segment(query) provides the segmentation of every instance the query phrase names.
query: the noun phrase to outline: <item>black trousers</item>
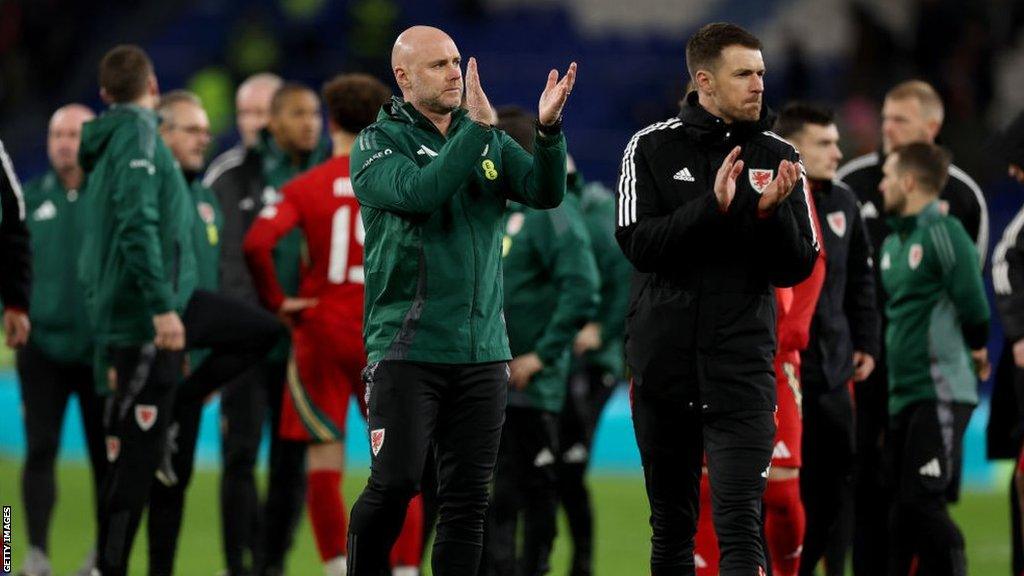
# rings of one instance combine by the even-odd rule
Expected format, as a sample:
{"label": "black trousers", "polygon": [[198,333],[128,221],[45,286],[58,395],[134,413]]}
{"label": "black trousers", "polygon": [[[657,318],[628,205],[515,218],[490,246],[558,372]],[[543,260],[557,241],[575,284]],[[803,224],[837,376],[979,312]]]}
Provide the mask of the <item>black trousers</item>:
{"label": "black trousers", "polygon": [[149,554],[149,576],[169,576],[173,574],[176,547],[180,531],[186,491],[193,471],[195,450],[203,404],[209,395],[242,372],[257,364],[286,331],[274,315],[261,308],[234,298],[199,290],[193,294],[182,317],[189,349],[209,350],[209,354],[176,390],[172,420],[167,433],[176,449],[170,458],[178,481],[172,487],[156,481],[151,488],[148,518]]}
{"label": "black trousers", "polygon": [[349,529],[348,576],[377,576],[390,573],[387,556],[402,527],[408,502],[419,490],[428,448],[433,444],[437,466],[439,515],[432,558],[433,573],[438,576],[475,576],[480,564],[488,492],[497,456],[508,393],[508,368],[505,362],[470,365],[453,365],[398,361],[382,361],[367,367],[364,374],[369,396],[368,419],[372,455],[370,479],[352,509]]}
{"label": "black trousers", "polygon": [[116,372],[116,392],[108,399],[104,417],[110,463],[102,485],[98,517],[99,527],[97,567],[103,576],[122,576],[127,574],[132,543],[148,498],[155,471],[161,459],[165,431],[172,416],[174,393],[180,382],[184,352],[157,350],[154,344],[148,343],[140,346],[113,346],[108,349],[109,362]]}
{"label": "black trousers", "polygon": [[[282,401],[287,372],[287,362],[266,360],[226,385],[221,394],[221,433],[223,468],[220,486],[222,542],[228,574],[273,574],[275,570],[283,570],[285,558],[293,543],[304,507],[306,486],[305,463],[306,447],[304,443],[284,440],[278,436]],[[269,476],[265,502],[261,505],[255,481],[255,469],[264,426],[269,416],[270,429]]]}
{"label": "black trousers", "polygon": [[29,544],[47,552],[50,523],[57,494],[54,470],[67,403],[72,394],[78,395],[97,504],[99,500],[98,492],[107,464],[105,452],[102,416],[103,412],[103,401],[96,391],[92,366],[87,364],[63,362],[54,359],[30,342],[17,351],[16,360],[22,399],[27,452],[22,474],[21,490],[27,517]]}
{"label": "black trousers", "polygon": [[573,552],[569,576],[590,576],[593,572],[593,514],[589,492],[585,480],[595,433],[603,409],[615,389],[615,377],[596,367],[582,365],[570,377],[566,402],[559,420],[559,444],[560,456],[557,464],[558,484],[558,495],[565,514],[573,544]]}
{"label": "black trousers", "polygon": [[888,558],[888,543],[889,512],[891,497],[885,471],[885,446],[889,421],[888,410],[888,387],[887,368],[883,352],[870,376],[864,381],[855,383],[855,409],[856,453],[854,479],[854,526],[852,548],[853,569],[855,576],[875,576],[886,573]]}
{"label": "black trousers", "polygon": [[[507,409],[494,476],[494,486],[487,516],[484,551],[480,574],[484,576],[542,576],[550,571],[550,556],[555,537],[558,505],[555,463],[557,458],[557,414],[531,408],[511,406]],[[517,542],[520,524],[522,515],[522,546]]]}
{"label": "black trousers", "polygon": [[894,498],[890,515],[889,576],[903,576],[909,573],[912,560],[917,557],[919,574],[931,576],[963,576],[967,574],[963,535],[948,513],[947,505],[958,500],[961,475],[963,438],[973,409],[973,405],[936,401],[914,403],[892,418],[887,456],[888,466]]}
{"label": "black trousers", "polygon": [[633,386],[632,401],[634,427],[645,475],[646,489],[651,509],[652,543],[651,576],[695,575],[694,543],[699,511],[699,490],[703,458],[706,454],[710,482],[713,489],[713,521],[720,545],[720,575],[725,576],[748,576],[766,568],[766,556],[761,532],[762,520],[762,499],[772,453],[775,430],[774,414],[767,410],[704,414],[688,405],[684,399],[647,386]]}
{"label": "black trousers", "polygon": [[823,379],[816,379],[810,374],[805,374],[803,384],[802,468],[800,474],[801,498],[805,509],[806,527],[800,566],[800,575],[813,576],[820,559],[826,558],[826,576],[842,576],[845,572],[845,558],[850,539],[848,515],[852,509],[853,468],[855,433],[852,399],[846,386],[829,389]]}

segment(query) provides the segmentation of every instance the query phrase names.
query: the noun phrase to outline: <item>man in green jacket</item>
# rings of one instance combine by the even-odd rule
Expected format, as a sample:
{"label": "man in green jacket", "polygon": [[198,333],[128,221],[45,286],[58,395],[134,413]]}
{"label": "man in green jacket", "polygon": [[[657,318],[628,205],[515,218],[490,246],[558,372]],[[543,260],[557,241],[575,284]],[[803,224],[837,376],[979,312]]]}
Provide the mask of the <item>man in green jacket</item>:
{"label": "man in green jacket", "polygon": [[439,29],[417,26],[398,35],[392,55],[392,68],[403,96],[384,105],[377,122],[361,132],[352,152],[353,187],[361,204],[365,232],[366,297],[364,331],[369,364],[366,373],[372,458],[370,479],[350,515],[348,570],[349,576],[377,575],[388,567],[388,553],[401,527],[408,502],[418,489],[429,445],[435,445],[438,470],[440,511],[432,559],[435,575],[474,575],[479,567],[485,510],[507,400],[509,347],[502,315],[501,239],[506,200],[513,200],[538,209],[558,207],[565,192],[565,143],[560,127],[561,111],[575,79],[575,62],[560,81],[556,70],[551,71],[540,100],[533,158],[494,125],[496,117],[481,87],[474,58],[467,65],[466,109],[461,108],[463,85],[460,55],[452,39]]}
{"label": "man in green jacket", "polygon": [[[545,574],[550,570],[549,559],[555,535],[558,504],[556,466],[558,451],[558,416],[564,404],[572,344],[580,328],[594,317],[598,302],[598,270],[580,209],[578,196],[568,193],[559,207],[551,210],[536,210],[512,201],[506,215],[503,243],[504,307],[511,355],[511,386],[499,451],[485,537],[483,574],[497,576],[517,574]],[[499,126],[526,150],[532,152],[536,120],[529,112],[515,107],[498,109]],[[523,517],[524,539],[520,553],[517,538],[520,513]]]}
{"label": "man in green jacket", "polygon": [[111,106],[102,116],[83,125],[79,159],[87,179],[82,195],[85,236],[78,266],[96,349],[93,372],[114,391],[105,418],[107,457],[110,464],[101,489],[97,568],[103,576],[126,574],[131,547],[157,466],[164,452],[165,435],[185,362],[184,349],[211,348],[213,353],[188,379],[184,386],[206,386],[228,380],[266,353],[283,330],[275,318],[257,307],[196,288],[197,278],[192,227],[196,208],[180,168],[157,131],[158,119],[154,111],[159,96],[150,58],[137,46],[121,45],[106,53],[100,65],[101,97]]}
{"label": "man in green jacket", "polygon": [[986,379],[990,371],[986,347],[990,314],[983,286],[976,248],[958,220],[943,213],[937,198],[948,177],[949,155],[934,144],[916,143],[905,146],[888,156],[884,165],[881,187],[893,231],[883,243],[879,263],[883,286],[888,295],[886,342],[888,357],[890,437],[888,442],[895,499],[890,517],[889,575],[908,574],[915,559],[922,574],[966,574],[963,536],[948,513],[947,504],[958,499],[963,435],[977,400],[977,378]]}
{"label": "man in green jacket", "polygon": [[48,540],[51,517],[57,494],[54,471],[67,404],[72,393],[78,397],[95,489],[99,488],[106,466],[102,421],[103,403],[94,386],[92,336],[85,315],[85,302],[76,272],[82,237],[80,189],[84,183],[84,175],[77,159],[82,124],[96,116],[89,108],[80,104],[69,104],[55,111],[49,123],[46,145],[51,168],[42,176],[25,184],[26,221],[30,233],[33,275],[30,318],[33,327],[27,344],[17,351],[17,367],[21,392],[27,450],[22,476],[22,495],[26,513],[30,548],[21,571],[27,574],[50,573]]}

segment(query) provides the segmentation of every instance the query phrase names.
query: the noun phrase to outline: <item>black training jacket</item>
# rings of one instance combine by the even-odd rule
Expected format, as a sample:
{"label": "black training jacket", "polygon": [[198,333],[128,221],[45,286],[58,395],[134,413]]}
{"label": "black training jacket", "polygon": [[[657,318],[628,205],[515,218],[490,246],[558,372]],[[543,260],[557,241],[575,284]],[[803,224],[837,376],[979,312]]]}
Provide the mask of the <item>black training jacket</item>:
{"label": "black training jacket", "polygon": [[28,312],[31,275],[31,264],[29,235],[26,224],[26,208],[20,185],[8,155],[0,141],[0,303],[5,307]]}
{"label": "black training jacket", "polygon": [[812,382],[823,381],[829,390],[844,385],[853,377],[854,369],[852,357],[854,350],[864,352],[878,359],[880,344],[880,320],[876,300],[871,241],[861,218],[856,194],[842,183],[829,181],[813,181],[811,187],[819,220],[826,261],[825,279],[812,321],[808,348],[801,352],[801,369],[804,387]]}
{"label": "black training jacket", "polygon": [[[768,217],[757,216],[758,189],[775,177],[780,161],[799,159],[792,146],[768,130],[772,119],[765,107],[758,122],[727,124],[700,107],[693,92],[687,98],[678,117],[652,125],[636,133],[626,146],[619,179],[616,239],[635,268],[626,323],[626,355],[636,384],[710,412],[775,408],[775,299],[772,286],[792,286],[809,276],[818,255],[818,244],[802,181],[797,183],[795,191]],[[736,182],[736,194],[726,214],[719,211],[713,190],[715,176],[725,156],[737,145],[742,147],[743,169]]]}

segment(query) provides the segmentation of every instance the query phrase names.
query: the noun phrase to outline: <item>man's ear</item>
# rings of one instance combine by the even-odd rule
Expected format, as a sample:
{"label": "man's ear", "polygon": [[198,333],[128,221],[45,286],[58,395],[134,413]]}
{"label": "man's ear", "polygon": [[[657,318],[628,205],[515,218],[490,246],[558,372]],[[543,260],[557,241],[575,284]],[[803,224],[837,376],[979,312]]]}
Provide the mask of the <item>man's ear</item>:
{"label": "man's ear", "polygon": [[942,121],[938,119],[929,119],[926,123],[926,129],[931,141],[934,142],[938,135],[941,129]]}
{"label": "man's ear", "polygon": [[408,75],[405,70],[405,69],[399,66],[394,68],[393,71],[396,81],[400,89],[405,90],[411,86],[411,82]]}
{"label": "man's ear", "polygon": [[101,87],[100,90],[100,95],[101,99],[105,104],[109,105],[113,104],[113,100],[105,89]]}
{"label": "man's ear", "polygon": [[714,77],[709,71],[702,69],[698,70],[694,79],[694,83],[698,91],[701,92],[710,93],[714,91]]}

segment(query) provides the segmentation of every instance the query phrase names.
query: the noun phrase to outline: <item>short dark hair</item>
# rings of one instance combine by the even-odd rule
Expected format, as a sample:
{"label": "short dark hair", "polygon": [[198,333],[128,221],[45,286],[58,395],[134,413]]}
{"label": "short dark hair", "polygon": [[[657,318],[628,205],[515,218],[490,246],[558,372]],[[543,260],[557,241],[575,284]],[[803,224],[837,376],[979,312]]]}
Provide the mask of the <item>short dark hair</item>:
{"label": "short dark hair", "polygon": [[805,102],[796,101],[788,104],[783,108],[775,122],[773,131],[786,139],[799,132],[808,124],[823,126],[828,126],[835,123],[834,112],[829,108]]}
{"label": "short dark hair", "polygon": [[534,135],[536,128],[536,119],[534,115],[524,108],[517,106],[502,106],[497,109],[498,122],[497,127],[504,131],[526,151],[533,154]]}
{"label": "short dark hair", "polygon": [[392,95],[391,90],[375,77],[367,74],[354,73],[337,75],[322,86],[321,94],[332,122],[346,132],[356,134],[374,122],[381,107]]}
{"label": "short dark hair", "polygon": [[761,50],[762,44],[758,38],[738,25],[724,22],[709,23],[699,29],[688,41],[686,47],[686,62],[691,78],[695,78],[698,70],[712,68],[716,65],[724,49],[730,46],[737,45],[747,48]]}
{"label": "short dark hair", "polygon": [[98,83],[109,99],[116,103],[124,103],[134,101],[145,93],[149,78],[155,72],[150,58],[139,46],[125,44],[116,46],[106,53],[100,62]]}
{"label": "short dark hair", "polygon": [[951,159],[949,152],[940,146],[930,143],[918,142],[905,145],[892,152],[898,157],[895,165],[897,172],[911,171],[921,185],[937,194],[943,190],[948,180],[948,171]]}
{"label": "short dark hair", "polygon": [[298,93],[307,93],[312,94],[316,99],[317,95],[313,89],[299,82],[285,82],[275,91],[270,103],[270,114],[275,115],[279,113],[286,99],[292,95]]}

